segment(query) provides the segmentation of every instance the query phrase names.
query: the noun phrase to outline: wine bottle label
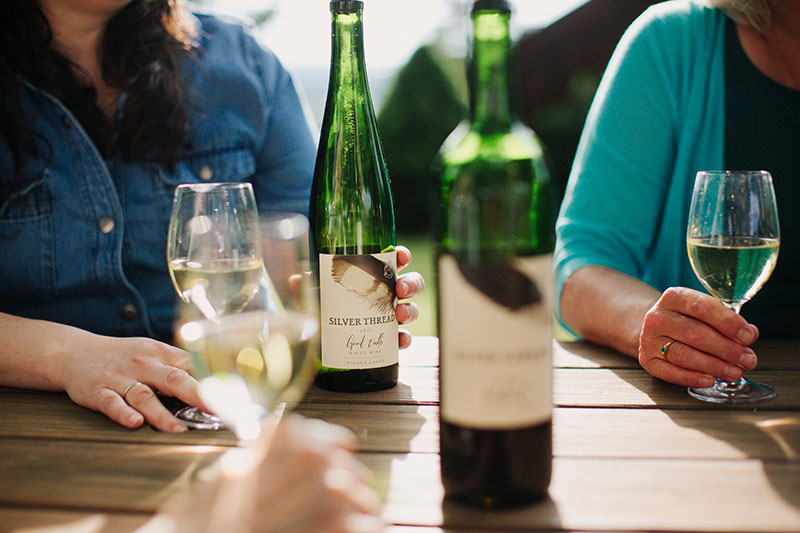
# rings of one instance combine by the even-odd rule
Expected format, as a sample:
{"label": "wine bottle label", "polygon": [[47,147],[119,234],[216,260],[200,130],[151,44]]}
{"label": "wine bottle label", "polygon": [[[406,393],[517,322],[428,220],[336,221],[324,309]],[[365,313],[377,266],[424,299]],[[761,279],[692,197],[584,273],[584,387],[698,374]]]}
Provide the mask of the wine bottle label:
{"label": "wine bottle label", "polygon": [[551,362],[552,340],[552,254],[518,258],[506,263],[469,265],[460,263],[450,254],[439,257],[439,331],[441,338],[441,417],[449,423],[480,429],[508,429],[527,426],[547,421],[552,415],[552,367]]}
{"label": "wine bottle label", "polygon": [[395,291],[397,268],[396,252],[367,255],[341,255],[319,254],[320,286],[321,355],[323,366],[342,369],[358,369],[384,367],[398,362],[398,323],[395,315],[396,295]]}

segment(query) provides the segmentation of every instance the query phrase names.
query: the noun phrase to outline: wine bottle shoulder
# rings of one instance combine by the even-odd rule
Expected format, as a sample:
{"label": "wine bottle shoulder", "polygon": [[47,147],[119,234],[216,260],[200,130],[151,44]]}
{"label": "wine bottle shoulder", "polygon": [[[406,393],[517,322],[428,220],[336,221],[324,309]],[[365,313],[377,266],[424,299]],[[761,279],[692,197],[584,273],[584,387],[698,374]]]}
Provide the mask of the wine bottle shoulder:
{"label": "wine bottle shoulder", "polygon": [[473,128],[460,126],[455,129],[448,137],[443,144],[440,152],[444,166],[456,166],[468,164],[477,161],[496,161],[538,160],[543,159],[544,155],[541,143],[533,132],[522,124],[517,124],[509,131],[491,134],[482,133]]}

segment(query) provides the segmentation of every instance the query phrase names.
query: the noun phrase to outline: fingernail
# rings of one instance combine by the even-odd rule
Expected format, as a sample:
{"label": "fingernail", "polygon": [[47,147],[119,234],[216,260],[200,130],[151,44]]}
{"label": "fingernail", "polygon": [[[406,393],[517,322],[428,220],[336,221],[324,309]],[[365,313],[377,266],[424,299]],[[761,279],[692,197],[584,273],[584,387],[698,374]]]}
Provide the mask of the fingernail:
{"label": "fingernail", "polygon": [[712,387],[715,381],[713,378],[709,377],[704,377],[700,378],[699,383],[700,387]]}
{"label": "fingernail", "polygon": [[183,424],[177,423],[172,426],[171,431],[175,433],[182,433],[188,431],[188,427]]}
{"label": "fingernail", "polygon": [[745,353],[740,356],[739,365],[744,368],[749,369],[755,367],[757,360],[755,354],[751,353]]}
{"label": "fingernail", "polygon": [[738,342],[745,345],[750,344],[753,340],[754,336],[753,332],[749,329],[743,327],[738,333],[736,338]]}
{"label": "fingernail", "polygon": [[396,291],[398,294],[398,296],[401,292],[403,295],[408,294],[409,290],[408,283],[404,281],[401,281],[397,283],[398,287]]}
{"label": "fingernail", "polygon": [[727,379],[732,380],[739,380],[742,376],[742,370],[738,367],[731,365],[727,365],[724,370],[724,375]]}

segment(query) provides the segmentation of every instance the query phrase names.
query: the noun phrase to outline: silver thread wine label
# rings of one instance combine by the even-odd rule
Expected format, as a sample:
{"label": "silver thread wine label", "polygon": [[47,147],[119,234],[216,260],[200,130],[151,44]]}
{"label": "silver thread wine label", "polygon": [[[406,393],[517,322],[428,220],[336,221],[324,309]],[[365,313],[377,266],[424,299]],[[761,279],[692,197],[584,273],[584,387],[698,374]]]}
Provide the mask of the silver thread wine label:
{"label": "silver thread wine label", "polygon": [[384,367],[398,362],[398,323],[395,315],[397,262],[395,251],[380,254],[349,255],[319,254],[320,288],[320,309],[322,366],[343,369],[360,369]]}
{"label": "silver thread wine label", "polygon": [[466,427],[485,429],[505,429],[528,426],[549,420],[552,413],[551,384],[552,254],[516,258],[506,263],[469,265],[457,261],[453,256],[445,254],[439,258],[441,356],[442,366],[441,417],[448,422]]}

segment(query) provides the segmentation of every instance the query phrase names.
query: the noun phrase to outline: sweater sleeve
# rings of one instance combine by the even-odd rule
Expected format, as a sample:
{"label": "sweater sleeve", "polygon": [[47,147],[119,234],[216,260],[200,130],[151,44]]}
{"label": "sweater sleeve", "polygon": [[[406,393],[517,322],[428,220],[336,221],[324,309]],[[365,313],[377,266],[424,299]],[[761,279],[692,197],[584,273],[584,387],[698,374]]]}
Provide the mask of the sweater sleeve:
{"label": "sweater sleeve", "polygon": [[556,314],[560,321],[560,299],[564,283],[576,270],[589,265],[605,266],[642,280],[648,256],[657,238],[676,153],[679,110],[682,84],[680,61],[686,58],[677,45],[684,31],[681,27],[689,11],[664,10],[660,5],[649,9],[635,21],[623,36],[612,57],[593,101],[578,148],[556,227],[557,241],[554,257],[556,280]]}

